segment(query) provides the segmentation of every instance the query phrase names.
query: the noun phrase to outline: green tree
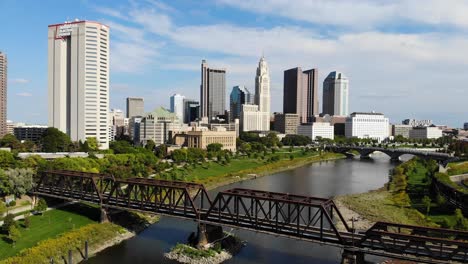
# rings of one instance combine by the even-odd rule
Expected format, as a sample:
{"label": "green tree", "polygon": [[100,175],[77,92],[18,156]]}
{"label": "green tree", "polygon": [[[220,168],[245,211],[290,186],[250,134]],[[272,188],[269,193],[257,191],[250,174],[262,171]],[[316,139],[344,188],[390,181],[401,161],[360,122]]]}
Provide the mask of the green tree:
{"label": "green tree", "polygon": [[16,162],[15,158],[12,153],[8,151],[0,150],[0,168],[3,169],[12,168],[16,167]]}
{"label": "green tree", "polygon": [[455,228],[461,230],[467,230],[468,228],[468,221],[464,216],[461,210],[462,209],[457,208],[455,211]]}
{"label": "green tree", "polygon": [[11,226],[16,226],[17,224],[15,220],[14,219],[15,216],[12,214],[7,214],[3,220],[2,231],[7,234]]}
{"label": "green tree", "polygon": [[18,228],[15,225],[11,225],[8,231],[8,238],[13,244],[13,246],[15,246],[17,241],[21,238],[21,233]]}
{"label": "green tree", "polygon": [[70,147],[72,144],[70,137],[66,134],[55,128],[51,127],[50,127],[46,129],[41,138],[42,150],[45,152],[64,152],[69,151]]}
{"label": "green tree", "polygon": [[38,212],[42,213],[46,211],[48,207],[47,202],[42,198],[40,198],[35,208]]}
{"label": "green tree", "polygon": [[0,215],[2,215],[6,212],[7,208],[4,202],[0,201]]}
{"label": "green tree", "polygon": [[6,134],[3,138],[0,139],[0,147],[8,147],[12,149],[17,150],[22,148],[22,144],[21,143],[14,135],[10,134]]}
{"label": "green tree", "polygon": [[218,143],[212,143],[207,145],[207,151],[210,152],[217,152],[221,151],[221,150],[223,146],[222,144]]}
{"label": "green tree", "polygon": [[35,184],[33,177],[35,173],[32,169],[28,168],[26,169],[21,168],[17,169],[11,169],[4,171],[7,176],[9,181],[9,185],[11,189],[11,193],[18,197],[20,197],[25,194],[33,188]]}
{"label": "green tree", "polygon": [[431,205],[432,200],[427,196],[426,195],[422,198],[422,202],[425,207],[426,211],[426,215],[428,215],[430,211]]}
{"label": "green tree", "polygon": [[148,150],[153,152],[156,146],[155,142],[152,140],[147,140],[145,147]]}
{"label": "green tree", "polygon": [[90,152],[91,151],[97,151],[99,149],[100,145],[96,138],[97,137],[88,137],[86,140],[87,144],[88,144]]}
{"label": "green tree", "polygon": [[25,228],[29,229],[31,224],[31,220],[30,215],[31,214],[28,213],[24,214],[24,219],[23,224]]}

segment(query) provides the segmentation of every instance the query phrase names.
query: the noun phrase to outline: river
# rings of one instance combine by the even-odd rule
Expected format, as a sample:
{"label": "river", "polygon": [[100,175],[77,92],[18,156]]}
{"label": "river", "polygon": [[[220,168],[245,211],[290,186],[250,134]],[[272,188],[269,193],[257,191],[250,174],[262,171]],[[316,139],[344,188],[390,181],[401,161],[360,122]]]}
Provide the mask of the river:
{"label": "river", "polygon": [[[376,154],[369,160],[347,159],[317,163],[259,178],[227,185],[211,191],[211,195],[223,190],[237,187],[322,197],[330,197],[339,195],[365,192],[382,187],[388,180],[389,170],[394,167],[385,154]],[[90,264],[100,264],[117,263],[128,264],[151,263],[175,263],[164,258],[163,254],[177,243],[184,243],[190,233],[196,230],[196,224],[192,221],[166,217],[162,217],[160,221],[146,229],[137,236],[105,250],[85,263]],[[247,245],[233,258],[225,263],[233,264],[268,263],[288,264],[299,263],[341,263],[341,252],[339,248],[308,242],[241,230],[231,230],[243,240],[247,241]],[[366,256],[366,260],[379,260],[370,256]],[[230,228],[224,229],[231,232]]]}

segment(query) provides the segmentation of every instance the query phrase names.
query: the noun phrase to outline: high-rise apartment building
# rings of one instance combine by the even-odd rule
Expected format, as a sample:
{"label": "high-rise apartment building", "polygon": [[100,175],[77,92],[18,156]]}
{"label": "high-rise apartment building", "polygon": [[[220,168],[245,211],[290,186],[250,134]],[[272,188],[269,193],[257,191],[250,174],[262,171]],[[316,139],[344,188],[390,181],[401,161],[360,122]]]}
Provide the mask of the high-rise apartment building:
{"label": "high-rise apartment building", "polygon": [[319,114],[318,107],[318,69],[312,69],[304,71],[299,67],[284,71],[284,82],[283,105],[283,112],[286,113],[298,114],[300,118],[300,122],[303,123],[312,122],[314,117]]}
{"label": "high-rise apartment building", "polygon": [[7,134],[7,58],[6,54],[0,51],[0,138]]}
{"label": "high-rise apartment building", "polygon": [[126,116],[127,118],[131,118],[137,116],[143,116],[144,114],[144,102],[143,98],[129,97],[127,98],[126,99]]}
{"label": "high-rise apartment building", "polygon": [[109,144],[108,134],[109,84],[109,27],[98,22],[76,21],[48,26],[48,89],[49,105],[48,114],[49,126],[54,127],[69,135],[73,141],[84,141],[88,138],[95,137],[99,143],[102,149],[107,149]]}
{"label": "high-rise apartment building", "polygon": [[209,121],[216,118],[217,115],[225,115],[225,107],[226,79],[225,80],[226,73],[226,69],[221,69],[209,68],[206,60],[202,60],[201,69],[200,101],[200,117],[207,117]]}
{"label": "high-rise apartment building", "polygon": [[349,93],[349,82],[347,77],[343,73],[334,71],[329,74],[326,78],[323,83],[323,114],[326,114],[340,116],[347,116],[349,113],[349,99],[348,101]]}
{"label": "high-rise apartment building", "polygon": [[253,104],[254,102],[254,96],[250,92],[245,86],[234,86],[231,92],[230,97],[230,121],[232,121],[237,118],[240,118],[240,116],[242,109],[242,105],[245,104]]}
{"label": "high-rise apartment building", "polygon": [[175,94],[170,97],[170,110],[171,112],[176,114],[180,121],[183,121],[184,119],[184,102],[185,96],[179,94]]}

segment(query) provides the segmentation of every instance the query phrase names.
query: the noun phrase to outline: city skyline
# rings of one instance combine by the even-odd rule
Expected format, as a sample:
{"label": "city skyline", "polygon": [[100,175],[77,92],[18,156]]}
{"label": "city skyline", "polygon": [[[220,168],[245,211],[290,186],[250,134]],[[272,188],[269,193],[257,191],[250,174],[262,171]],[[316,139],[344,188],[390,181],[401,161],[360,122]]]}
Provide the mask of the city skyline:
{"label": "city skyline", "polygon": [[[291,67],[316,67],[320,68],[319,85],[320,94],[325,74],[334,70],[344,72],[354,85],[350,94],[350,111],[377,111],[385,113],[394,124],[408,117],[420,119],[433,119],[435,123],[461,127],[465,121],[462,97],[467,93],[461,87],[466,81],[461,71],[467,60],[461,51],[466,40],[460,33],[467,27],[464,22],[440,16],[438,24],[427,20],[417,10],[401,15],[410,26],[403,28],[397,24],[365,16],[352,28],[346,27],[347,17],[334,21],[316,15],[309,17],[300,16],[297,11],[290,14],[282,13],[276,4],[271,4],[271,10],[263,10],[254,3],[242,4],[226,1],[211,7],[208,12],[213,17],[201,16],[199,21],[177,19],[184,14],[179,3],[130,4],[123,0],[113,7],[104,2],[93,4],[86,3],[76,8],[73,3],[63,3],[52,5],[45,2],[42,7],[33,1],[18,3],[7,1],[0,4],[6,15],[2,19],[8,19],[2,34],[13,34],[16,27],[29,26],[28,34],[20,34],[14,39],[6,38],[0,49],[9,56],[9,92],[8,119],[30,123],[47,123],[47,44],[43,34],[48,24],[79,18],[107,22],[113,31],[111,51],[111,97],[110,108],[124,108],[124,98],[130,96],[143,96],[151,98],[146,105],[151,109],[160,105],[168,107],[167,98],[176,91],[190,98],[197,98],[197,87],[199,83],[199,61],[204,57],[213,65],[227,68],[227,88],[239,84],[254,88],[252,77],[259,54],[263,51],[269,60],[271,73],[272,105],[271,112],[279,112],[282,108],[282,71]],[[191,26],[195,33],[222,33],[235,36],[241,33],[258,38],[254,45],[233,41],[231,46],[221,45],[220,40],[205,46],[200,45],[187,33],[183,39],[175,37],[173,33],[185,33]],[[23,5],[30,5],[32,10],[41,11],[48,7],[47,15],[41,18],[19,19],[12,16]],[[166,46],[155,45],[148,49],[148,43],[160,44],[158,37],[182,50],[181,55],[171,57],[172,51]],[[388,18],[394,15],[378,4],[366,1],[372,10],[382,8],[382,16]],[[259,20],[249,23],[235,19],[235,15],[245,18],[260,16]],[[300,46],[284,44],[281,39],[291,36]],[[202,3],[200,8],[189,4],[187,10],[200,10],[208,4]],[[122,54],[122,47],[135,52],[129,55]],[[142,62],[130,72],[122,67],[132,68],[135,62]],[[309,5],[298,2],[298,6],[308,11]],[[35,43],[34,49],[25,48],[26,43]],[[165,76],[170,71],[181,78],[174,79],[174,75]],[[234,16],[222,18],[227,11]],[[363,11],[358,7],[349,7],[354,11]],[[155,22],[167,21],[155,28]],[[68,10],[65,14],[53,10]],[[433,105],[437,105],[445,110],[441,111]],[[144,51],[134,51],[137,46]],[[356,46],[364,47],[357,52]],[[339,7],[336,12],[341,12],[343,7]],[[398,102],[398,110],[393,107]],[[305,29],[312,24],[311,30]],[[458,51],[456,57],[452,51]],[[448,27],[449,33],[444,33]]]}

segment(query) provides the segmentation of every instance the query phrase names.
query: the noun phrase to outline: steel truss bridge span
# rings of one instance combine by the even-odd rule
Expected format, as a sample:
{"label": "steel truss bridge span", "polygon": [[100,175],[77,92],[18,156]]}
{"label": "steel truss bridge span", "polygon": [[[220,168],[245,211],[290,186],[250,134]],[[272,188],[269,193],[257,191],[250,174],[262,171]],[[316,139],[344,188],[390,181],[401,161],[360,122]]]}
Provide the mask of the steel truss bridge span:
{"label": "steel truss bridge span", "polygon": [[335,204],[331,199],[290,194],[237,188],[219,192],[214,199],[211,199],[203,185],[195,183],[135,178],[120,180],[108,175],[70,171],[47,171],[41,173],[32,194],[36,195],[97,204],[103,209],[119,209],[158,214],[189,219],[205,224],[227,226],[322,243],[347,248],[360,252],[394,258],[429,263],[468,262],[468,232],[378,222],[368,230],[363,232],[356,232],[352,230]]}

